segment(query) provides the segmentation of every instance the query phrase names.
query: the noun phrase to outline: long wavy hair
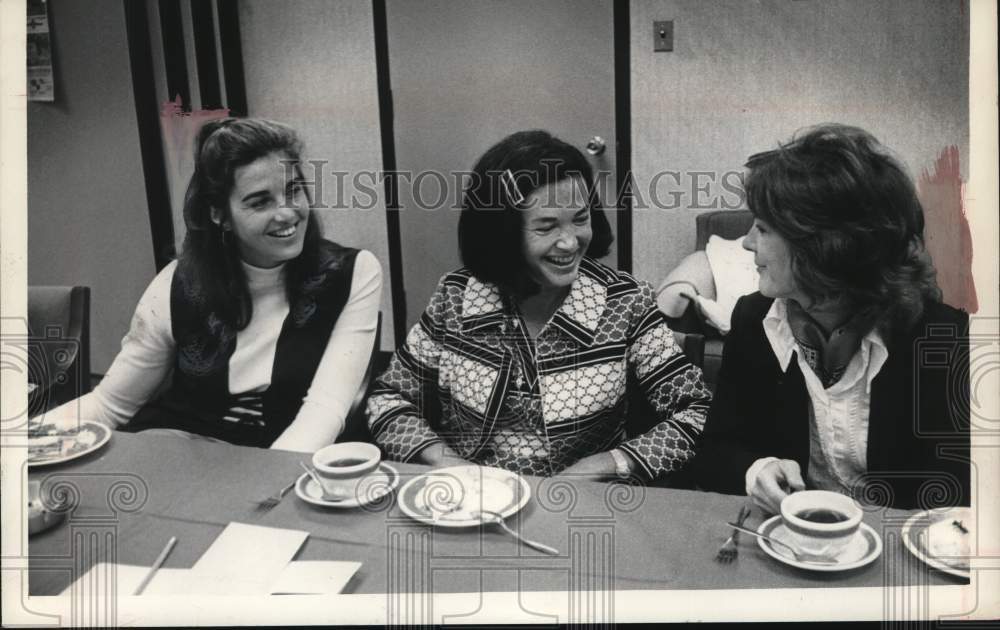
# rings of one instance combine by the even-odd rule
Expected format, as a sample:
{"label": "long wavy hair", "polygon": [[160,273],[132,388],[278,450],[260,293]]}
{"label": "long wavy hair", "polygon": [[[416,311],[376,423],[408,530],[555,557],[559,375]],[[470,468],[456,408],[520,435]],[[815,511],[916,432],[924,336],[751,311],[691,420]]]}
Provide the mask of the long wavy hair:
{"label": "long wavy hair", "polygon": [[[182,252],[178,263],[194,281],[195,290],[193,298],[201,302],[207,312],[215,314],[221,322],[240,330],[247,326],[252,316],[252,304],[234,233],[226,233],[212,218],[212,207],[223,213],[223,224],[230,218],[229,198],[234,184],[234,174],[237,169],[274,153],[282,154],[289,161],[290,177],[303,178],[300,167],[302,144],[294,130],[285,125],[268,120],[244,118],[224,118],[207,122],[200,130],[195,145],[195,168],[185,195],[184,210],[186,233]],[[286,263],[285,284],[289,304],[294,304],[296,299],[306,288],[307,279],[319,264],[320,225],[311,210],[308,216],[303,248],[299,256]]]}
{"label": "long wavy hair", "polygon": [[748,173],[745,180],[748,208],[790,244],[792,273],[800,291],[817,303],[841,299],[852,309],[876,308],[889,315],[890,321],[908,328],[922,316],[924,300],[941,301],[934,267],[923,240],[924,216],[914,185],[899,162],[869,133],[857,127],[827,124],[805,130],[777,149],[752,155],[747,162]]}

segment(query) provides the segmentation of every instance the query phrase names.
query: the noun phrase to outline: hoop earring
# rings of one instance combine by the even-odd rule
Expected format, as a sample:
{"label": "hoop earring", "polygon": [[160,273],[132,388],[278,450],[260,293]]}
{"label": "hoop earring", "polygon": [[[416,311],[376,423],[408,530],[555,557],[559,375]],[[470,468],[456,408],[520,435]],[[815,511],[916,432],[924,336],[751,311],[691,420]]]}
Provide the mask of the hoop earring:
{"label": "hoop earring", "polygon": [[230,243],[229,239],[227,237],[231,230],[223,229],[221,232],[221,242],[224,247],[228,247]]}

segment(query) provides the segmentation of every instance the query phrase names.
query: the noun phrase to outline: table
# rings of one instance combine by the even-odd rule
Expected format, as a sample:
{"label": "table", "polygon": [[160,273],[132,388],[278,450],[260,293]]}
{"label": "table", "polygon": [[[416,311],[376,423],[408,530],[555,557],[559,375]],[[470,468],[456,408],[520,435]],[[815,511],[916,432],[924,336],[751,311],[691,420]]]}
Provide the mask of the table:
{"label": "table", "polygon": [[[883,555],[866,567],[838,574],[809,572],[784,565],[767,556],[748,535],[741,538],[739,560],[727,566],[714,561],[715,551],[729,533],[724,521],[735,518],[744,497],[675,489],[641,488],[561,478],[529,478],[533,500],[508,522],[527,536],[559,548],[561,556],[547,556],[520,544],[494,527],[448,530],[417,523],[405,516],[392,499],[373,507],[346,510],[324,509],[304,503],[292,493],[274,510],[260,515],[253,504],[302,474],[298,462],[310,459],[304,454],[158,436],[115,432],[111,442],[98,452],[60,466],[32,469],[29,477],[57,490],[76,504],[64,524],[29,539],[29,595],[57,595],[100,558],[99,540],[111,545],[115,561],[149,566],[170,536],[179,541],[164,567],[190,568],[230,521],[309,531],[310,535],[296,559],[352,560],[364,563],[346,593],[436,593],[650,589],[721,589],[896,586],[913,584],[962,584],[966,582],[929,569],[906,551],[898,534],[911,511],[867,510],[863,520],[884,536]],[[430,469],[426,466],[397,463],[402,483]],[[762,520],[757,514],[747,523],[755,528]]]}

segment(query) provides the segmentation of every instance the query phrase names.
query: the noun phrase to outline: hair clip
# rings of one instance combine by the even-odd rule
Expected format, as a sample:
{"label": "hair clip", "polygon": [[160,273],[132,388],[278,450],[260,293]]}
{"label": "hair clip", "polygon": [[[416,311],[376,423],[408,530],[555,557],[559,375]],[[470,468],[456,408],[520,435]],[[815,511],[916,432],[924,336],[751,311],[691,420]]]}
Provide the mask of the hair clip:
{"label": "hair clip", "polygon": [[523,203],[526,200],[517,187],[514,177],[510,169],[506,169],[501,175],[500,180],[505,190],[505,192],[508,198],[513,205],[518,205]]}

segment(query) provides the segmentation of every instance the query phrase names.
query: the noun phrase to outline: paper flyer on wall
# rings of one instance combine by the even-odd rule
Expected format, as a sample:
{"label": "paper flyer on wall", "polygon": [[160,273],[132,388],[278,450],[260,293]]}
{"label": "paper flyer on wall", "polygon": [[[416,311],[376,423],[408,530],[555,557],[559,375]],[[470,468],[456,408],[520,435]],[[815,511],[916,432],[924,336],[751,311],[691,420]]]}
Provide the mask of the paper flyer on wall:
{"label": "paper flyer on wall", "polygon": [[54,102],[54,87],[51,44],[48,15],[48,7],[47,0],[28,0],[27,7],[26,57],[27,61],[27,90],[28,100]]}

